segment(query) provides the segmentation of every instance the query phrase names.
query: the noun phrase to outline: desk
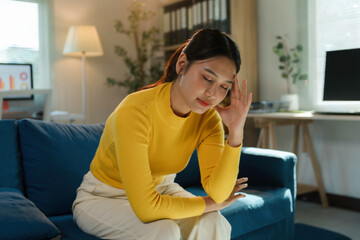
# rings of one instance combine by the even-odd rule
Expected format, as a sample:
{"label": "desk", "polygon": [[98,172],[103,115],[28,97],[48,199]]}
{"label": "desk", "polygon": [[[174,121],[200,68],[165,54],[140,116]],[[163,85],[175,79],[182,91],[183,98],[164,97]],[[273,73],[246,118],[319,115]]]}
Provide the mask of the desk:
{"label": "desk", "polygon": [[85,120],[84,115],[80,114],[74,114],[72,113],[55,111],[55,112],[50,113],[50,121],[55,122],[70,123],[74,123],[78,122],[85,123]]}
{"label": "desk", "polygon": [[256,147],[277,149],[276,136],[276,126],[289,125],[293,125],[294,127],[293,152],[298,156],[299,134],[302,127],[302,148],[303,152],[308,152],[310,157],[317,185],[318,186],[313,186],[302,184],[298,184],[298,194],[314,191],[315,190],[319,192],[320,198],[323,206],[328,208],[328,202],[323,183],[320,167],[318,163],[309,131],[308,124],[315,120],[318,121],[330,120],[343,121],[360,121],[360,115],[339,115],[317,114],[310,112],[306,112],[302,113],[249,113],[248,117],[254,119],[255,127],[260,128],[260,133]]}
{"label": "desk", "polygon": [[43,115],[43,120],[45,121],[49,121],[50,119],[50,103],[52,90],[50,89],[32,89],[28,90],[12,90],[0,91],[0,121],[2,118],[2,111],[3,99],[4,97],[15,96],[27,95],[36,94],[44,94],[45,96],[45,101]]}

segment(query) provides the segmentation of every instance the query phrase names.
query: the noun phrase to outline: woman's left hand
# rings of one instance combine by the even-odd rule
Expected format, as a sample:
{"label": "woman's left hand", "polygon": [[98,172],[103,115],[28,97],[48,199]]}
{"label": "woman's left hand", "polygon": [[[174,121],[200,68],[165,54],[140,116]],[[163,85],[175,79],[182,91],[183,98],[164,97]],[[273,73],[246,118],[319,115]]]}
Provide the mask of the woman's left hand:
{"label": "woman's left hand", "polygon": [[229,135],[228,142],[229,145],[235,147],[240,146],[241,142],[242,144],[244,127],[247,115],[251,105],[252,97],[252,93],[247,94],[247,82],[245,78],[242,82],[242,88],[240,91],[237,75],[235,75],[233,85],[231,89],[231,104],[225,108],[218,106],[215,107],[215,109],[220,115],[224,124],[225,124],[229,131]]}

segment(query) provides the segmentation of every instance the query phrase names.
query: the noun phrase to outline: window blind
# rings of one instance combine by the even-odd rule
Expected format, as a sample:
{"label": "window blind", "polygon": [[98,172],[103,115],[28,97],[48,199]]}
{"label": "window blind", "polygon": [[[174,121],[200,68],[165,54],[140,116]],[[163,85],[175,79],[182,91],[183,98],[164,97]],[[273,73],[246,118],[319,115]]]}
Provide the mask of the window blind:
{"label": "window blind", "polygon": [[323,92],[322,92],[324,81],[325,63],[326,51],[330,51],[344,49],[360,48],[360,0],[344,0],[340,1],[336,0],[317,0],[315,1],[309,1],[309,52],[309,76],[311,89],[313,89],[312,93],[313,97],[312,101],[315,106],[319,105],[321,103],[323,96]]}
{"label": "window blind", "polygon": [[33,66],[34,89],[51,88],[49,46],[49,29],[48,2],[44,0],[2,0],[0,2],[0,62],[7,63],[31,63]]}

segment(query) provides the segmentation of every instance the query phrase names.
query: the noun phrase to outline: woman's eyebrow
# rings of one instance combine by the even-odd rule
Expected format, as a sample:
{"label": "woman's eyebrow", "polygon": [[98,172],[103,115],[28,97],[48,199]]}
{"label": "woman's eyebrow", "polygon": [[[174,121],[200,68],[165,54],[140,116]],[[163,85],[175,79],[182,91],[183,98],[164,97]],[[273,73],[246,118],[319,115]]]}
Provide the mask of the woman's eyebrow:
{"label": "woman's eyebrow", "polygon": [[203,69],[205,70],[216,77],[219,78],[217,74],[210,69],[206,68]]}
{"label": "woman's eyebrow", "polygon": [[[215,72],[210,69],[206,68],[203,69],[208,72],[214,76],[218,78],[220,77],[215,73]],[[233,81],[227,80],[224,82],[230,83],[228,84],[233,84]]]}

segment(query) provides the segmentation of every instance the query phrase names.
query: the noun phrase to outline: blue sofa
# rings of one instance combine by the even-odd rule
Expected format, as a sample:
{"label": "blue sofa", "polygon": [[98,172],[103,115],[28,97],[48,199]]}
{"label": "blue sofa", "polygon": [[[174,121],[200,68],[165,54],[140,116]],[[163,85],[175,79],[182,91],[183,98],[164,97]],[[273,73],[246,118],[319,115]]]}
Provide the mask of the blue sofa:
{"label": "blue sofa", "polygon": [[[0,239],[46,239],[79,240],[84,239],[88,240],[99,239],[83,232],[73,223],[71,208],[77,189],[81,182],[84,174],[89,170],[89,166],[96,149],[103,130],[104,124],[84,125],[77,125],[45,122],[36,120],[25,119],[21,120],[0,120]],[[232,239],[291,240],[294,234],[294,216],[296,189],[295,172],[296,158],[294,154],[280,151],[251,148],[243,148],[241,158],[239,177],[244,176],[249,177],[249,187],[243,191],[248,197],[239,200],[232,205],[221,211],[232,225]],[[206,195],[200,184],[200,174],[198,169],[197,156],[195,151],[186,169],[177,175],[176,181],[189,191],[197,195]]]}

